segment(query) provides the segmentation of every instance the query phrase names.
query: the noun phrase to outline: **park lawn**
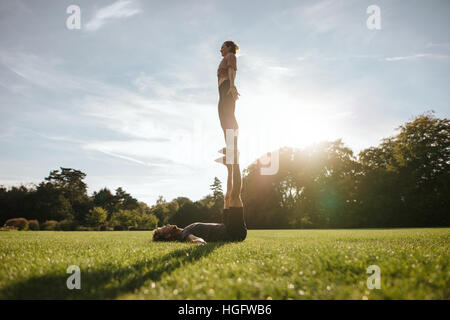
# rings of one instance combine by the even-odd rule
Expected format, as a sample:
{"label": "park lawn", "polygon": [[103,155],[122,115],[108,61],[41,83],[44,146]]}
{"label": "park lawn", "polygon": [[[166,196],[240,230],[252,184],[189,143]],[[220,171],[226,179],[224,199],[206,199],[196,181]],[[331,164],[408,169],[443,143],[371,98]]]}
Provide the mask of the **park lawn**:
{"label": "park lawn", "polygon": [[[431,229],[368,229],[346,230],[249,230],[247,239],[241,243],[210,243],[204,246],[185,243],[155,243],[151,241],[152,231],[92,232],[10,231],[0,232],[0,299],[246,299],[450,299],[449,243],[450,239],[450,228]],[[78,265],[81,270],[81,290],[69,290],[65,284],[69,275],[65,272],[69,265]],[[378,265],[381,270],[381,289],[369,290],[365,284],[369,275],[365,272],[369,265]]]}

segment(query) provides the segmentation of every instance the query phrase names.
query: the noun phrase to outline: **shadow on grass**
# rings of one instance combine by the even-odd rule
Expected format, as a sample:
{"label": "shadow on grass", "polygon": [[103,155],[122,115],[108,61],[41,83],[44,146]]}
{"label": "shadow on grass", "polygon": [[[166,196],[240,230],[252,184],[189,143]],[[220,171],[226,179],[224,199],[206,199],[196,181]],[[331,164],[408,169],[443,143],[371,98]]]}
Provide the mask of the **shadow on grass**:
{"label": "shadow on grass", "polygon": [[224,242],[217,242],[204,245],[175,250],[161,257],[153,257],[149,260],[141,262],[125,267],[119,267],[112,263],[88,272],[81,271],[81,290],[71,290],[67,289],[66,282],[70,274],[62,273],[54,274],[50,274],[34,277],[8,285],[0,289],[0,299],[113,299],[122,294],[128,293],[132,293],[143,286],[146,281],[150,280],[155,282],[168,275],[186,264],[195,262],[201,258],[208,255],[217,248],[225,244]]}

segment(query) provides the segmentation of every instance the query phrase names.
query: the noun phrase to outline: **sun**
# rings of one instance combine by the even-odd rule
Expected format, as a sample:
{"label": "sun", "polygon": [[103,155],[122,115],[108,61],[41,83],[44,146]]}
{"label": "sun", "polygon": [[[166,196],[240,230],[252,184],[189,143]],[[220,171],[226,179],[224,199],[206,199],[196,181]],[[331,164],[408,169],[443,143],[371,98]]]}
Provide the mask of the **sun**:
{"label": "sun", "polygon": [[318,100],[318,101],[307,104],[302,104],[295,97],[289,96],[283,96],[275,91],[261,96],[254,96],[250,99],[243,98],[238,100],[239,105],[236,109],[236,113],[239,120],[240,130],[240,148],[249,158],[254,160],[266,152],[274,150],[284,146],[298,148],[302,148],[317,142],[332,139],[336,134],[333,124],[328,121],[328,117],[324,112],[328,107]]}

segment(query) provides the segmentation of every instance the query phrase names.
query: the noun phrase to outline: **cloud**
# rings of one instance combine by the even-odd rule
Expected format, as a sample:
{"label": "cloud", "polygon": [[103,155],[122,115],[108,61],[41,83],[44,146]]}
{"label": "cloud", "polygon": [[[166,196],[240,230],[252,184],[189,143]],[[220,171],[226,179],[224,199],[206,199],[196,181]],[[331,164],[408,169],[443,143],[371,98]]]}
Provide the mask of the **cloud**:
{"label": "cloud", "polygon": [[437,54],[425,53],[421,53],[417,54],[409,55],[405,56],[401,56],[387,57],[384,59],[387,61],[395,61],[414,60],[424,58],[431,59],[446,60],[450,59],[450,55]]}
{"label": "cloud", "polygon": [[[68,144],[75,144],[77,150],[105,155],[152,169],[162,170],[166,172],[184,174],[198,170],[214,156],[208,154],[209,150],[216,150],[219,143],[211,136],[211,132],[217,132],[216,137],[220,139],[220,130],[215,130],[218,124],[216,112],[216,95],[212,91],[213,84],[206,86],[207,82],[201,78],[201,72],[173,72],[169,70],[156,76],[142,72],[130,81],[135,86],[113,85],[106,82],[64,71],[67,62],[58,58],[15,51],[0,51],[0,64],[7,70],[0,78],[5,84],[12,83],[9,79],[14,74],[19,85],[25,84],[37,92],[44,91],[54,97],[51,104],[37,106],[35,101],[28,102],[34,106],[27,111],[26,117],[42,125],[39,130],[26,129],[26,121],[21,125],[27,136],[36,136],[52,141],[61,148]],[[3,141],[12,135],[4,129],[0,137]],[[95,142],[89,137],[95,127]],[[64,133],[60,131],[63,127],[68,130]],[[175,70],[179,70],[178,66],[174,66]]]}
{"label": "cloud", "polygon": [[120,0],[110,5],[96,11],[93,18],[86,24],[85,30],[90,31],[95,31],[99,29],[104,26],[107,22],[111,20],[116,19],[128,18],[140,13],[141,9],[135,7],[135,3],[129,0]]}
{"label": "cloud", "polygon": [[323,0],[321,1],[314,1],[313,4],[308,3],[300,6],[293,10],[294,14],[298,17],[303,24],[316,34],[324,33],[338,28],[342,28],[342,21],[346,21],[349,20],[347,16],[348,12],[347,8],[354,5],[355,0],[342,1],[330,0]]}
{"label": "cloud", "polygon": [[[94,150],[116,157],[131,161],[142,165],[167,168],[177,164],[183,167],[187,165],[182,163],[178,163],[169,158],[165,157],[163,153],[160,153],[160,148],[156,146],[147,140],[139,140],[116,141],[105,141],[87,142],[81,147],[86,150]],[[151,148],[158,152],[150,152]]]}
{"label": "cloud", "polygon": [[[26,80],[33,85],[44,88],[56,90],[70,87],[73,88],[79,86],[71,78],[63,75],[64,74],[55,75],[55,73],[48,71],[55,69],[62,61],[61,59],[49,57],[43,58],[32,53],[0,51],[0,63],[14,74],[19,77]],[[14,87],[10,85],[10,81],[5,81],[5,87],[9,87],[13,91]]]}

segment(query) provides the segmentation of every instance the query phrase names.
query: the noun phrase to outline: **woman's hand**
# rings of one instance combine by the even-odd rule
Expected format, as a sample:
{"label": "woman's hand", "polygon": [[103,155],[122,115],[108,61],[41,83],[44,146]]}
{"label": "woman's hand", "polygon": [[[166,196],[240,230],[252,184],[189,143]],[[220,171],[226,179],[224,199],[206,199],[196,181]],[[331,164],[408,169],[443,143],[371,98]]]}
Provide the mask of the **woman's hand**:
{"label": "woman's hand", "polygon": [[235,100],[239,99],[239,95],[240,95],[235,86],[231,86],[227,93],[227,94],[231,94],[234,100]]}
{"label": "woman's hand", "polygon": [[206,241],[205,240],[201,238],[198,238],[193,241],[193,242],[198,244],[201,245],[205,245],[206,243]]}
{"label": "woman's hand", "polygon": [[196,244],[202,245],[206,244],[206,241],[203,239],[199,237],[194,236],[193,234],[189,234],[185,239],[185,241],[193,243],[198,243]]}

